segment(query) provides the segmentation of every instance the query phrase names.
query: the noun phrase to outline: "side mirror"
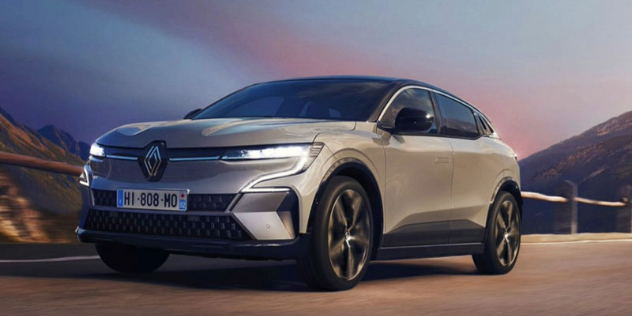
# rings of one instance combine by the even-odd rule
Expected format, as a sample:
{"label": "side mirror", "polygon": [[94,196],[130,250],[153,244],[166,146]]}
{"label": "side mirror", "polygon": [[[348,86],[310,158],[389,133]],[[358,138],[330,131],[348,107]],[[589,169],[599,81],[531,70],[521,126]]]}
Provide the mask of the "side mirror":
{"label": "side mirror", "polygon": [[433,114],[427,112],[422,110],[410,108],[404,108],[399,111],[396,117],[395,124],[395,128],[399,131],[418,131],[420,132],[429,130],[432,126],[435,118]]}
{"label": "side mirror", "polygon": [[194,109],[196,110],[191,111],[184,116],[184,119],[190,119],[200,112],[201,110],[199,107],[198,109]]}

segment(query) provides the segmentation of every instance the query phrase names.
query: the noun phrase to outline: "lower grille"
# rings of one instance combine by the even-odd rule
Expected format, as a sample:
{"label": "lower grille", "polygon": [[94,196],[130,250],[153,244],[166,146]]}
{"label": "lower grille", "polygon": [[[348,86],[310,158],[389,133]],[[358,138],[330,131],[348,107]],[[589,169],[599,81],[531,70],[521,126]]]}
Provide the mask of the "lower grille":
{"label": "lower grille", "polygon": [[95,205],[99,206],[116,207],[117,205],[117,200],[116,202],[117,196],[116,191],[102,190],[92,189],[94,200]]}
{"label": "lower grille", "polygon": [[[188,211],[225,211],[228,207],[230,203],[235,196],[235,194],[188,194]],[[117,207],[117,192],[112,190],[104,190],[92,189],[95,206]]]}
{"label": "lower grille", "polygon": [[193,211],[197,210],[202,211],[222,211],[226,210],[228,206],[234,197],[234,194],[188,194],[188,208],[186,209]]}
{"label": "lower grille", "polygon": [[85,224],[85,229],[106,232],[127,233],[176,237],[202,238],[220,240],[231,240],[240,241],[251,239],[238,222],[231,216],[227,215],[225,216],[213,215],[209,216],[177,214],[140,213],[96,210],[89,210]]}

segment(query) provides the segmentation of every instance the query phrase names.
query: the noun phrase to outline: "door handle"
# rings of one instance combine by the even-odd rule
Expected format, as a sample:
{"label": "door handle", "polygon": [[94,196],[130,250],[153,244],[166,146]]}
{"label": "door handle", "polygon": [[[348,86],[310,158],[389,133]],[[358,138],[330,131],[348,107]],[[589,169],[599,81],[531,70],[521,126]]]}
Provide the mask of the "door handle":
{"label": "door handle", "polygon": [[442,164],[449,164],[451,161],[452,160],[448,157],[436,157],[435,162],[435,163]]}

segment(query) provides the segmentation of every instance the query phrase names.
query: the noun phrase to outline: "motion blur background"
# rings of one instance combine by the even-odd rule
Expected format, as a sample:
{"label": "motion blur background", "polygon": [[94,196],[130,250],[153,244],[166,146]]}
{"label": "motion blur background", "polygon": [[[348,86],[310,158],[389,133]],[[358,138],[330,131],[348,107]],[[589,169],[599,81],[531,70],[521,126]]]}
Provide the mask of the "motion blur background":
{"label": "motion blur background", "polygon": [[[130,122],[179,119],[190,110],[205,106],[234,90],[253,83],[291,77],[348,74],[402,77],[424,81],[448,90],[469,101],[489,115],[504,141],[514,148],[521,159],[524,189],[550,193],[560,181],[568,179],[578,183],[581,196],[610,200],[618,199],[617,189],[632,182],[632,111],[632,61],[631,57],[632,1],[211,1],[77,1],[69,0],[13,1],[0,1],[0,150],[78,164],[87,158],[88,145],[103,133],[119,125]],[[79,206],[76,178],[0,165],[0,240],[21,241],[71,241]],[[614,213],[580,208],[580,231],[611,231],[614,226]],[[532,204],[525,213],[525,232],[551,232],[551,206]]]}

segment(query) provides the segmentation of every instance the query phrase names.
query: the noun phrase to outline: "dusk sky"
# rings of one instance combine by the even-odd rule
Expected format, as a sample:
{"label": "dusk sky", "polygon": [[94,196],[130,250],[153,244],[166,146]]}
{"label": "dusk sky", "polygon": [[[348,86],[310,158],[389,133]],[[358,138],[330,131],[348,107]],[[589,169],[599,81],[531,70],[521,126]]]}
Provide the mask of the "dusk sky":
{"label": "dusk sky", "polygon": [[522,158],[632,108],[632,1],[225,1],[5,1],[0,2],[0,106],[20,121],[36,129],[51,123],[88,143],[118,125],[131,122],[177,119],[192,109],[204,106],[224,95],[251,83],[298,76],[354,74],[412,78],[437,85],[469,101],[488,114],[504,140],[513,147]]}

